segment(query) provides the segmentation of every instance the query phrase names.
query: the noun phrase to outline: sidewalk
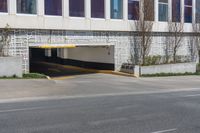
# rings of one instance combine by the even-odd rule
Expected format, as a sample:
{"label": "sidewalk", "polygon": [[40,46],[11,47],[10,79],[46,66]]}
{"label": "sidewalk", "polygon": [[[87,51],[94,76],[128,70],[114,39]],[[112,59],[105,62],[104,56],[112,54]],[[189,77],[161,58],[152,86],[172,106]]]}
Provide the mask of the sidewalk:
{"label": "sidewalk", "polygon": [[65,97],[83,96],[111,95],[130,94],[151,93],[155,93],[172,91],[185,90],[195,90],[200,88],[200,77],[198,76],[175,77],[155,78],[137,78],[118,76],[114,75],[100,74],[87,74],[89,75],[84,75],[63,80],[52,80],[42,79],[32,80],[34,79],[27,80],[23,79],[15,80],[0,80],[0,101],[3,100],[15,99],[32,98],[36,99],[40,97]]}

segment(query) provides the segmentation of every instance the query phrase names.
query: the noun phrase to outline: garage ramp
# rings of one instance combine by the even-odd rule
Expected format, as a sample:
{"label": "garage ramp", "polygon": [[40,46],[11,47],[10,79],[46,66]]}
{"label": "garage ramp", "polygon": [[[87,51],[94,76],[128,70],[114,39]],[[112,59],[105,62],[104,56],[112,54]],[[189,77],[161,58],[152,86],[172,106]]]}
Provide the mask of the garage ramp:
{"label": "garage ramp", "polygon": [[95,45],[87,44],[34,44],[30,45],[30,68],[31,72],[38,72],[43,73],[54,76],[64,75],[83,74],[82,72],[76,71],[70,69],[66,69],[56,70],[55,67],[53,68],[48,65],[41,64],[41,62],[54,63],[62,65],[71,66],[75,66],[89,69],[106,70],[114,70],[114,45],[110,44],[104,44],[100,43]]}

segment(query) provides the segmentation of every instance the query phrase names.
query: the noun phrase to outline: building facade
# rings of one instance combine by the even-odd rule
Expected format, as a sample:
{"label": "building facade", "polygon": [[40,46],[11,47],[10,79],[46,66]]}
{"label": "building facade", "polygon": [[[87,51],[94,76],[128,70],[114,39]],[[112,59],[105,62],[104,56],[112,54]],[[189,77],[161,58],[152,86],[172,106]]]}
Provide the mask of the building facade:
{"label": "building facade", "polygon": [[[41,48],[45,49],[45,56],[52,56],[52,48],[57,48],[57,56],[60,58],[70,62],[77,61],[98,63],[104,65],[114,65],[114,69],[117,71],[121,69],[122,64],[130,61],[131,51],[132,53],[131,47],[134,42],[134,36],[136,36],[138,32],[135,27],[135,21],[140,18],[137,11],[140,7],[140,0],[0,0],[0,28],[3,29],[7,24],[12,28],[10,44],[9,50],[9,54],[13,56],[23,56],[23,67],[25,73],[29,72],[30,57],[31,55],[30,48]],[[168,20],[184,22],[184,37],[182,42],[183,44],[178,51],[179,55],[188,55],[190,51],[189,42],[193,36],[193,23],[200,22],[199,15],[200,17],[200,0],[150,0],[153,6],[152,7],[153,15],[149,18],[154,22],[152,32],[153,37],[151,49],[149,55],[164,55],[165,38],[169,34],[168,25]]]}

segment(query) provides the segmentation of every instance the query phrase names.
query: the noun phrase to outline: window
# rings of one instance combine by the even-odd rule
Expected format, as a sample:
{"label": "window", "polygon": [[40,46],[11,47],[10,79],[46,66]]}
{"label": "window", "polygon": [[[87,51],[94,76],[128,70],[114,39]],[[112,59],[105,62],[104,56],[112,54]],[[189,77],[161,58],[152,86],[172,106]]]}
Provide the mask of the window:
{"label": "window", "polygon": [[184,9],[184,21],[187,23],[192,23],[192,0],[185,0]]}
{"label": "window", "polygon": [[144,0],[144,20],[149,21],[154,21],[154,0]]}
{"label": "window", "polygon": [[181,11],[180,0],[173,0],[172,3],[172,21],[175,22],[180,22],[181,16],[180,18],[181,14]]}
{"label": "window", "polygon": [[196,0],[196,22],[199,23],[200,23],[200,0]]}
{"label": "window", "polygon": [[30,14],[36,14],[36,9],[37,7],[36,0],[17,0],[17,13]]}
{"label": "window", "polygon": [[0,12],[7,12],[7,0],[0,0]]}
{"label": "window", "polygon": [[131,20],[138,20],[139,18],[139,0],[128,0],[128,19]]}
{"label": "window", "polygon": [[159,21],[168,21],[168,0],[159,0]]}
{"label": "window", "polygon": [[45,15],[51,15],[62,16],[62,0],[45,0]]}
{"label": "window", "polygon": [[91,17],[94,18],[105,18],[105,13],[104,0],[91,0]]}
{"label": "window", "polygon": [[69,0],[69,15],[73,17],[84,17],[85,16],[84,5],[84,0]]}
{"label": "window", "polygon": [[111,0],[111,18],[114,19],[122,19],[123,17],[123,0]]}

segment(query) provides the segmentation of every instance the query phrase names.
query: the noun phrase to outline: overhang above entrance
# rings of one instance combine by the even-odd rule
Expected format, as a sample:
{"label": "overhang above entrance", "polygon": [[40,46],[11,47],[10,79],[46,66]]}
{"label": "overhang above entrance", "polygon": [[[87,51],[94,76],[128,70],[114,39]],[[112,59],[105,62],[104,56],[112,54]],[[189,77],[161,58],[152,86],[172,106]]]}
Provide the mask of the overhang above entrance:
{"label": "overhang above entrance", "polygon": [[33,44],[29,45],[29,47],[34,48],[48,49],[59,48],[69,48],[84,47],[103,47],[114,46],[114,44],[110,43],[97,43],[95,44]]}

